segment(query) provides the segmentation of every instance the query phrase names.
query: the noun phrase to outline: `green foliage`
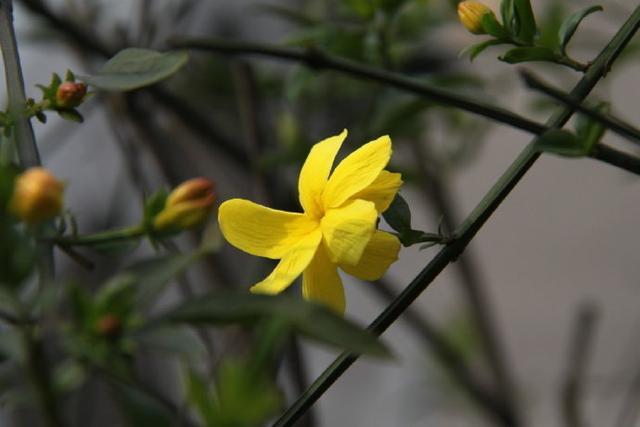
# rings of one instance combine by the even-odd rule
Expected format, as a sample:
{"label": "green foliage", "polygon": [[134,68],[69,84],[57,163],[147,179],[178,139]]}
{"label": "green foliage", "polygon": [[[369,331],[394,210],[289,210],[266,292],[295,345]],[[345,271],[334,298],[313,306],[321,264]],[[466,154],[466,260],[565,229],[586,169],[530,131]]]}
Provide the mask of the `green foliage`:
{"label": "green foliage", "polygon": [[356,353],[380,357],[389,357],[389,351],[376,337],[347,320],[335,314],[324,306],[314,303],[282,296],[257,295],[245,293],[220,293],[201,297],[186,302],[154,321],[162,324],[168,322],[188,323],[196,325],[207,324],[227,324],[234,323],[257,324],[272,316],[279,319],[295,331],[314,340]]}
{"label": "green foliage", "polygon": [[537,139],[536,147],[541,151],[558,155],[565,157],[582,157],[588,154],[587,148],[584,140],[580,140],[575,134],[569,131],[561,129],[553,129],[546,132]]}
{"label": "green foliage", "polygon": [[83,81],[102,90],[115,91],[130,91],[154,84],[170,77],[179,71],[187,62],[189,58],[187,53],[183,51],[176,51],[164,53],[146,49],[130,48],[121,51],[104,64],[97,74],[78,77]]}
{"label": "green foliage", "polygon": [[422,248],[431,246],[438,243],[443,243],[447,239],[441,234],[426,233],[422,231],[413,229],[411,225],[411,213],[408,204],[400,194],[397,194],[389,208],[383,214],[385,221],[398,233],[396,234],[405,248],[418,243],[428,243]]}
{"label": "green foliage", "polygon": [[539,46],[540,47],[520,47],[509,50],[502,56],[499,59],[510,64],[514,64],[523,62],[542,61],[554,61],[557,57],[554,51],[548,48]]}

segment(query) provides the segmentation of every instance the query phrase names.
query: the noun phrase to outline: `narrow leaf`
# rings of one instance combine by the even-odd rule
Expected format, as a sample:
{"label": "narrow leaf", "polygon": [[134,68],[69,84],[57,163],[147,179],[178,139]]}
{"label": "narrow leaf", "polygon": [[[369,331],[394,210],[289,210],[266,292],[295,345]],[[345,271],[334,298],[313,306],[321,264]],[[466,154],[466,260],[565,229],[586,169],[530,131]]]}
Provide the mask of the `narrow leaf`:
{"label": "narrow leaf", "polygon": [[[587,152],[590,153],[594,145],[595,145],[599,142],[606,130],[606,127],[601,122],[594,120],[587,116],[582,114],[578,114],[575,126],[577,137],[582,140]],[[609,113],[610,109],[610,103],[602,102],[596,106],[595,110],[600,113]]]}
{"label": "narrow leaf", "polygon": [[81,76],[80,79],[91,85],[104,90],[119,91],[129,91],[154,84],[171,76],[181,69],[188,62],[188,54],[183,51],[176,51],[163,53],[147,49],[129,48],[121,51],[108,61],[96,75]]}
{"label": "narrow leaf", "polygon": [[557,58],[554,51],[545,47],[518,47],[508,51],[498,59],[511,64],[534,61],[552,61]]}
{"label": "narrow leaf", "polygon": [[520,40],[528,44],[533,44],[534,39],[537,31],[535,19],[531,5],[530,0],[513,0],[516,14],[518,19],[518,26],[517,35]]}
{"label": "narrow leaf", "polygon": [[471,61],[472,61],[481,53],[489,47],[505,43],[496,39],[492,39],[479,43],[468,46],[459,53],[459,57],[462,57],[468,54]]}
{"label": "narrow leaf", "polygon": [[204,324],[255,323],[263,321],[265,317],[277,317],[289,325],[296,331],[313,339],[352,352],[381,357],[389,357],[389,351],[375,336],[351,322],[335,314],[323,305],[283,296],[271,296],[246,293],[216,293],[188,301],[158,319],[159,322],[184,322],[194,324]]}
{"label": "narrow leaf", "polygon": [[550,153],[566,157],[581,157],[586,156],[588,152],[583,142],[573,133],[569,131],[560,129],[552,129],[541,135],[536,143],[536,147],[541,151]]}
{"label": "narrow leaf", "polygon": [[564,20],[558,32],[560,44],[560,48],[563,53],[566,51],[566,47],[580,24],[588,15],[603,10],[602,6],[598,5],[585,8],[573,14]]}

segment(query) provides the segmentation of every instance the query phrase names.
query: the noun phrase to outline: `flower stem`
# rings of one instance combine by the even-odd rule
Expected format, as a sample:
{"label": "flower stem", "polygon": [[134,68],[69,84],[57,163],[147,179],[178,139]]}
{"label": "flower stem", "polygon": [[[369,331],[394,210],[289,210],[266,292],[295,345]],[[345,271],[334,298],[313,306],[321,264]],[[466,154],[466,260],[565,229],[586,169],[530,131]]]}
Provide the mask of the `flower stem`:
{"label": "flower stem", "polygon": [[81,236],[73,237],[57,237],[50,240],[57,245],[66,247],[79,246],[91,246],[132,240],[143,236],[147,234],[147,230],[142,226],[139,225],[130,227]]}
{"label": "flower stem", "polygon": [[[472,239],[539,157],[540,153],[534,148],[535,140],[528,145],[496,183],[460,227],[455,239],[443,248],[439,252],[402,292],[369,326],[369,330],[378,335],[382,334],[433,281],[449,264],[457,259]],[[571,93],[572,97],[581,100],[585,98],[609,69],[612,64],[637,31],[640,24],[640,7],[637,7],[631,16],[602,51]],[[356,361],[360,355],[344,352],[332,363],[274,424],[274,427],[292,426],[352,364]],[[573,113],[573,108],[566,108],[550,118],[548,123],[551,128],[559,128],[567,122]],[[502,425],[513,425],[513,420],[505,418],[503,413],[495,412],[494,416]]]}

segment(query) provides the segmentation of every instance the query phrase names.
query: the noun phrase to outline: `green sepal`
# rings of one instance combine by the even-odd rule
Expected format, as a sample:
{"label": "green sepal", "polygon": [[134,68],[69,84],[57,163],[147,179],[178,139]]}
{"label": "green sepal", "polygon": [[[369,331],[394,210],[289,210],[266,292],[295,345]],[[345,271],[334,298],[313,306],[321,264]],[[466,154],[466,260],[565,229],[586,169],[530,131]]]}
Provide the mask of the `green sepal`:
{"label": "green sepal", "polygon": [[509,38],[509,34],[506,30],[498,21],[495,16],[493,12],[487,12],[482,16],[481,21],[482,27],[486,33],[494,37],[499,40],[505,40]]}

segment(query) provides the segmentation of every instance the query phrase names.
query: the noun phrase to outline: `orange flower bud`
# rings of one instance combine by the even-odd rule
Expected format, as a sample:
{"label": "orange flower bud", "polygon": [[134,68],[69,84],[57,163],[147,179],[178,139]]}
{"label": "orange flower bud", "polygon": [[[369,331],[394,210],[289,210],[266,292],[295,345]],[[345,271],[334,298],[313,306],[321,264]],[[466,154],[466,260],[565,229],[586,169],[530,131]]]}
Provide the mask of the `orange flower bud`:
{"label": "orange flower bud", "polygon": [[175,188],[168,196],[163,210],[154,218],[154,228],[159,231],[174,229],[181,230],[196,227],[205,221],[212,210],[215,199],[213,182],[204,178],[196,178],[187,181]]}
{"label": "orange flower bud", "polygon": [[64,185],[59,181],[48,171],[41,167],[34,167],[27,170],[17,177],[14,184],[14,191],[9,205],[9,209],[15,216],[28,223],[34,223],[53,218],[61,213],[63,203],[63,199]]}
{"label": "orange flower bud", "polygon": [[112,338],[118,336],[122,329],[122,323],[121,319],[117,316],[113,314],[106,314],[98,319],[96,323],[95,328],[97,333],[108,338]]}
{"label": "orange flower bud", "polygon": [[56,103],[58,107],[65,108],[75,108],[81,104],[87,92],[87,85],[83,83],[67,82],[62,83],[58,88],[56,94]]}
{"label": "orange flower bud", "polygon": [[482,25],[482,19],[484,15],[488,13],[493,14],[494,12],[484,4],[480,2],[471,0],[463,1],[458,4],[458,14],[460,21],[467,30],[474,34],[487,34]]}

